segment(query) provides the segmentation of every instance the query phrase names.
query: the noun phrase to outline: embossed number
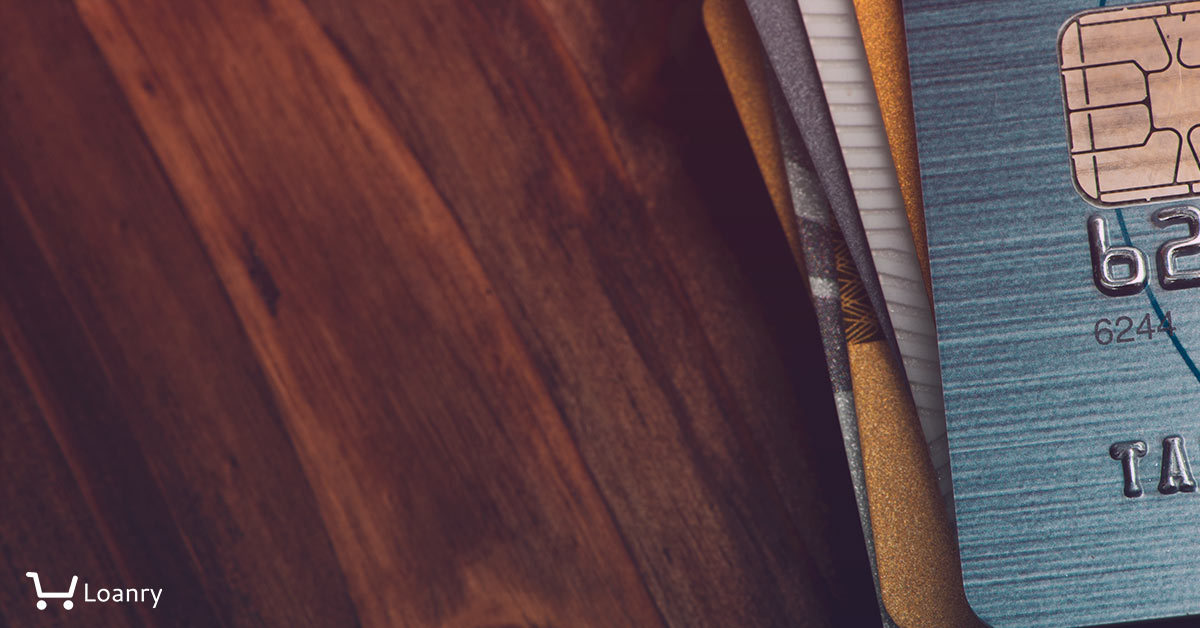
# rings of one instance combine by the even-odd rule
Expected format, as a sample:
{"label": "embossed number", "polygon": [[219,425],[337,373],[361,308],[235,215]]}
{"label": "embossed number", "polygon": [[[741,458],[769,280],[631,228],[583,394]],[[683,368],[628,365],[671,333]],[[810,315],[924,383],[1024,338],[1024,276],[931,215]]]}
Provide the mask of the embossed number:
{"label": "embossed number", "polygon": [[1156,257],[1159,281],[1164,289],[1174,290],[1200,286],[1200,270],[1179,270],[1178,265],[1178,257],[1200,253],[1200,209],[1189,206],[1177,206],[1157,210],[1150,219],[1155,225],[1161,228],[1177,224],[1187,225],[1188,233],[1186,237],[1169,240],[1160,247]]}

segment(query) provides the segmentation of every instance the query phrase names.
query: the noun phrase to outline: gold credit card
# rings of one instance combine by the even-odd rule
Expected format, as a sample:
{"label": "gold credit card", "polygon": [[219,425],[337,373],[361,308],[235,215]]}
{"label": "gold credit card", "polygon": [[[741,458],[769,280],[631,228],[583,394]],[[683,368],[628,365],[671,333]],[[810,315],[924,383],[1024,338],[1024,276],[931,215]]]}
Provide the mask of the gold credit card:
{"label": "gold credit card", "polygon": [[[851,331],[842,338],[852,383],[852,438],[861,455],[851,455],[851,464],[859,463],[862,494],[869,505],[870,544],[876,555],[876,573],[889,625],[922,626],[979,626],[964,600],[954,542],[912,396],[899,364],[885,342]],[[770,102],[761,69],[770,70],[756,40],[752,22],[741,0],[708,0],[704,14],[717,53],[771,194],[797,256],[803,258],[797,211],[790,202],[784,157]],[[909,229],[905,216],[919,209],[919,195],[910,194],[915,186],[915,161],[899,170],[903,201],[893,205],[900,210],[902,232]],[[875,13],[877,32],[893,37],[903,33],[898,6],[892,12]],[[887,139],[874,145],[876,155],[890,162],[889,145],[902,146],[889,126]],[[896,83],[906,91],[881,99],[888,104],[884,117],[894,114],[894,102],[907,100],[907,80]],[[844,280],[845,312],[856,305],[850,280]],[[919,299],[928,298],[918,270],[914,284]],[[854,28],[853,13],[841,13],[841,24]],[[859,67],[860,76],[870,77],[867,67]],[[790,34],[805,37],[802,29]]]}

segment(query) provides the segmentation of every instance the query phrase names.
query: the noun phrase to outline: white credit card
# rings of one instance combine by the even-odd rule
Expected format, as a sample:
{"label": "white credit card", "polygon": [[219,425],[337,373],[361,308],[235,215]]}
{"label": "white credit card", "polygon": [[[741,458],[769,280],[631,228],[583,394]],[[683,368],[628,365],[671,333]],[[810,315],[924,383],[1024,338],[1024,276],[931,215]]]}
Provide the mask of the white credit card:
{"label": "white credit card", "polygon": [[799,5],[830,109],[859,210],[924,434],[938,478],[939,489],[948,502],[952,499],[945,420],[935,331],[927,295],[861,35],[852,0],[798,0]]}

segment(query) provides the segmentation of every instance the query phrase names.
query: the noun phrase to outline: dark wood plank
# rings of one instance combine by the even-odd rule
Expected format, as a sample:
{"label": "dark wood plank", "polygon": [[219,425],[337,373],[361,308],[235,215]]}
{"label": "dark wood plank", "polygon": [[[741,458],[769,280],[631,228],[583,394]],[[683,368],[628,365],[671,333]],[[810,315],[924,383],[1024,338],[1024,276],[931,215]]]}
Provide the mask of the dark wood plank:
{"label": "dark wood plank", "polygon": [[[829,419],[828,384],[810,360],[820,349],[806,336],[807,370],[788,374],[762,325],[764,313],[713,222],[706,221],[709,203],[737,212],[747,188],[726,188],[721,181],[747,181],[746,171],[689,172],[679,149],[686,140],[711,151],[719,146],[693,137],[707,131],[703,112],[681,136],[665,122],[698,105],[697,93],[672,94],[662,83],[673,60],[662,33],[696,26],[696,15],[660,3],[610,3],[572,12],[570,3],[549,3],[571,29],[617,45],[578,62],[553,27],[554,14],[533,3],[483,3],[400,10],[381,0],[346,5],[310,0],[312,8],[367,82],[461,220],[494,284],[543,371],[667,618],[678,625],[752,625],[784,616],[793,624],[830,621],[871,622],[872,600],[833,591],[867,590],[858,526],[813,512],[827,475],[814,462],[845,470],[833,423],[811,449],[796,429],[806,412]],[[781,234],[767,229],[775,248],[751,242],[748,250],[774,250],[772,274],[798,296],[804,287],[780,249]],[[784,325],[811,324],[794,300],[780,299],[776,282],[771,305],[796,317]],[[679,495],[691,496],[685,508],[708,511],[703,519],[680,518]],[[803,378],[813,380],[814,407],[791,386]],[[422,64],[433,49],[470,51]],[[846,490],[833,499],[840,514],[853,509]],[[698,571],[727,577],[697,580]],[[714,68],[711,57],[690,59]],[[758,188],[758,209],[767,207]]]}
{"label": "dark wood plank", "polygon": [[[0,38],[0,57],[7,76],[0,94],[0,132],[5,150],[0,151],[0,294],[11,313],[5,322],[6,341],[22,360],[28,384],[41,390],[42,410],[66,455],[130,586],[165,587],[162,611],[168,625],[260,625],[266,621],[296,625],[354,625],[355,614],[307,481],[260,367],[214,271],[122,96],[72,6],[61,3],[10,3],[4,14],[20,26]],[[54,528],[46,527],[41,543],[54,544]],[[63,560],[55,577],[75,566]]]}
{"label": "dark wood plank", "polygon": [[[840,432],[836,424],[810,303],[790,256],[764,190],[694,4],[627,2],[593,4],[542,2],[576,66],[582,72],[622,151],[623,163],[653,207],[659,233],[674,240],[679,276],[704,278],[696,289],[711,288],[691,297],[704,319],[704,333],[718,348],[714,356],[742,412],[731,419],[752,435],[774,489],[805,543],[804,560],[813,562],[826,586],[828,606],[837,624],[868,626],[877,623],[860,531],[852,521],[856,506],[846,480]],[[715,307],[732,299],[737,307]]]}
{"label": "dark wood plank", "polygon": [[[38,572],[41,584],[47,591],[64,591],[69,587],[71,575],[86,573],[96,582],[117,583],[128,581],[129,572],[118,563],[109,536],[104,533],[81,489],[80,475],[97,471],[74,464],[60,447],[47,419],[41,412],[37,395],[29,388],[14,356],[6,349],[0,352],[0,411],[4,419],[0,424],[0,458],[3,462],[4,482],[0,484],[0,500],[6,514],[0,521],[0,557],[8,568],[0,577],[0,623],[10,626],[36,626],[45,621],[45,613],[36,609],[31,580],[25,577],[26,571]],[[96,625],[134,625],[139,624],[134,607],[115,605],[101,608],[89,618]]]}
{"label": "dark wood plank", "polygon": [[[31,3],[3,0],[0,53],[0,323],[10,360],[0,359],[0,394],[31,443],[26,457],[0,447],[0,470],[41,459],[70,469],[8,490],[45,492],[49,514],[25,497],[3,529],[30,539],[31,557],[60,533],[84,552],[77,568],[61,551],[49,554],[47,570],[80,569],[168,588],[172,605],[151,613],[103,618],[112,625],[641,626],[869,625],[874,603],[811,313],[701,32],[695,3],[398,3],[381,0],[218,0],[202,3],[119,0]],[[78,521],[43,527],[42,518],[80,512]]]}
{"label": "dark wood plank", "polygon": [[83,15],[129,97],[217,267],[282,406],[363,620],[373,625],[497,622],[557,623],[563,617],[596,626],[653,625],[658,619],[553,404],[455,219],[371,98],[302,5],[294,2],[181,4],[123,1],[85,3]]}

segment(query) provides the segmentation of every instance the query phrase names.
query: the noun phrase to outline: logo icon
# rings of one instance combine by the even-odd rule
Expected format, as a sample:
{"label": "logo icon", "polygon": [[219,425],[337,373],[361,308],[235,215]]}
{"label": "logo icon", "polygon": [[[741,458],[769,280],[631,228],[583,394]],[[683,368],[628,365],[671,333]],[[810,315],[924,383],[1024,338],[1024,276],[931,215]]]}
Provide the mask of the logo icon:
{"label": "logo icon", "polygon": [[1193,2],[1157,3],[1087,11],[1070,18],[1060,30],[1059,58],[1074,183],[1082,198],[1097,206],[1113,206],[1200,196],[1200,91],[1200,4]]}
{"label": "logo icon", "polygon": [[39,598],[36,605],[39,610],[45,610],[47,607],[46,599],[63,599],[62,605],[64,609],[69,610],[73,608],[74,604],[71,599],[74,593],[78,579],[78,575],[72,576],[68,592],[47,592],[43,590],[40,581],[39,576],[37,572],[27,572],[25,575],[33,580],[37,597]]}

